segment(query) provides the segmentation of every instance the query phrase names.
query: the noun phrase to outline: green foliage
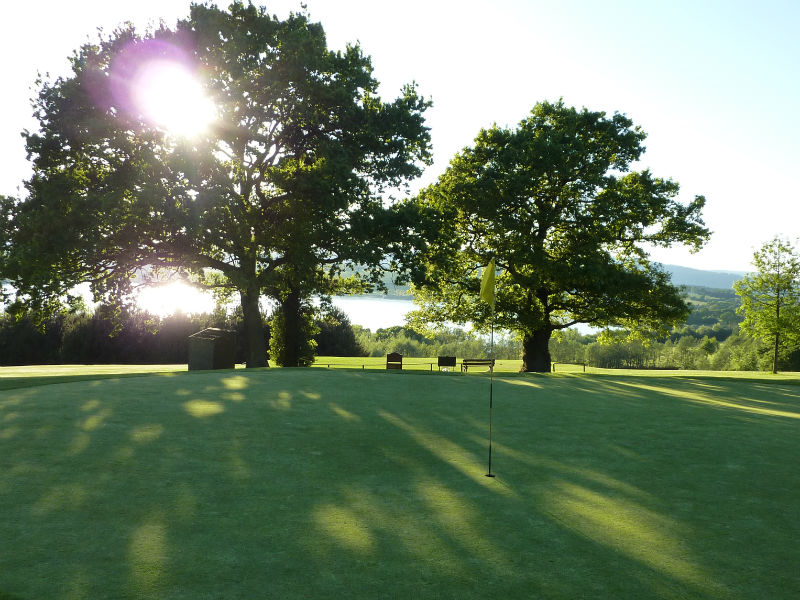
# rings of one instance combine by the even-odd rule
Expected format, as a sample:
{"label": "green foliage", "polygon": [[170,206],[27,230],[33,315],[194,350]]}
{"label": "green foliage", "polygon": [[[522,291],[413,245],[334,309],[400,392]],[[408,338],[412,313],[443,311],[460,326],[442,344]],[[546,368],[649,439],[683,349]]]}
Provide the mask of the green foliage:
{"label": "green foliage", "polygon": [[707,336],[700,342],[699,347],[702,351],[708,355],[714,354],[719,348],[719,343],[716,338],[710,338]]}
{"label": "green foliage", "polygon": [[188,336],[207,327],[217,327],[237,331],[237,362],[245,362],[245,351],[242,315],[240,309],[229,316],[223,309],[210,314],[189,316],[179,313],[168,317],[160,318],[141,311],[127,311],[117,316],[115,307],[100,305],[93,312],[64,310],[51,315],[43,321],[37,321],[33,313],[20,312],[15,315],[0,312],[0,365],[45,364],[179,364],[188,362]]}
{"label": "green foliage", "polygon": [[648,347],[638,340],[634,340],[629,342],[601,343],[592,344],[586,348],[586,364],[603,368],[625,368],[629,369],[636,368],[640,369],[653,367],[655,363],[655,352],[652,347]]}
{"label": "green foliage", "polygon": [[63,315],[57,315],[50,318],[45,321],[36,323],[33,319],[26,317],[13,316],[7,313],[0,313],[0,365],[46,364],[59,362],[59,349],[63,328]]}
{"label": "green foliage", "polygon": [[[667,272],[648,261],[643,244],[666,246],[677,242],[699,248],[710,235],[699,216],[705,200],[699,196],[687,204],[677,203],[678,183],[655,177],[648,171],[629,172],[630,165],[642,156],[645,134],[624,115],[575,110],[562,103],[541,102],[515,130],[496,126],[480,131],[473,146],[458,153],[438,182],[422,191],[413,204],[421,224],[412,254],[423,267],[416,275],[415,295],[420,304],[417,321],[472,323],[486,331],[493,317],[498,327],[518,333],[523,341],[523,370],[549,370],[548,342],[553,332],[583,321],[598,326],[622,326],[632,332],[664,332],[687,317],[689,311],[677,288],[671,285]],[[496,314],[478,300],[479,270],[493,257],[498,265]]]}
{"label": "green foliage", "polygon": [[[725,371],[764,371],[772,369],[772,357],[770,348],[755,338],[742,334],[733,334],[720,343],[715,337],[698,338],[690,333],[663,341],[653,340],[632,340],[623,332],[604,336],[596,335],[583,336],[575,330],[570,329],[555,333],[551,341],[550,348],[553,360],[558,363],[584,364],[600,368],[657,369],[683,369]],[[800,350],[782,352],[779,357],[778,368],[794,371],[800,370]]]}
{"label": "green foliage", "polygon": [[[409,357],[418,357],[455,356],[461,358],[486,358],[490,356],[491,350],[490,339],[486,336],[480,336],[456,327],[447,327],[421,332],[413,328],[405,326],[398,326],[380,329],[373,333],[359,326],[354,326],[355,335],[360,345],[365,351],[365,355],[375,357],[397,352]],[[493,356],[498,359],[508,359],[519,360],[521,352],[520,340],[511,334],[495,333]]]}
{"label": "green foliage", "polygon": [[[0,248],[3,274],[29,306],[43,309],[79,282],[90,281],[96,297],[122,304],[130,293],[132,275],[145,272],[157,278],[161,271],[192,278],[197,284],[241,296],[250,367],[267,364],[258,297],[266,295],[279,301],[290,286],[307,297],[335,289],[341,263],[379,265],[398,230],[381,197],[382,192],[420,174],[420,164],[430,162],[430,137],[422,116],[430,103],[408,85],[394,101],[382,102],[370,60],[356,44],[341,52],[328,51],[323,27],[300,12],[281,20],[253,5],[235,1],[227,11],[212,5],[191,5],[190,15],[173,29],[165,27],[139,34],[130,24],[79,49],[71,59],[72,74],[43,83],[33,105],[40,129],[24,134],[34,170],[24,199],[0,199]],[[146,120],[130,98],[133,75],[146,60],[179,60],[202,77],[202,86],[217,108],[217,120],[208,132],[194,138],[182,138]]]}
{"label": "green foliage", "polygon": [[584,336],[574,329],[566,329],[555,332],[550,341],[549,349],[553,361],[557,362],[573,364],[583,364],[588,362],[587,355],[587,346],[596,341],[596,336]]}
{"label": "green foliage", "polygon": [[800,255],[791,243],[776,237],[765,244],[754,253],[753,264],[757,271],[734,283],[735,292],[741,298],[741,306],[737,311],[745,317],[740,327],[743,332],[772,346],[773,351],[772,372],[777,373],[781,354],[796,349],[800,341]]}
{"label": "green foliage", "polygon": [[270,330],[270,339],[269,346],[271,359],[281,366],[296,367],[306,367],[313,364],[317,343],[314,336],[320,331],[314,319],[314,309],[309,303],[298,300],[297,306],[287,311],[288,303],[284,302],[274,311],[269,322]]}
{"label": "green foliage", "polygon": [[684,327],[674,329],[670,336],[673,341],[677,340],[680,335],[692,335],[697,338],[708,336],[714,337],[721,342],[731,335],[738,331],[742,318],[737,312],[740,305],[740,300],[733,289],[725,289],[694,286],[684,287],[684,294],[691,311]]}
{"label": "green foliage", "polygon": [[340,309],[334,306],[328,306],[319,312],[315,322],[318,332],[314,337],[316,344],[316,354],[322,356],[338,356],[342,357],[353,356],[367,356],[366,352],[356,338],[353,328],[347,315]]}
{"label": "green foliage", "polygon": [[712,288],[697,286],[685,286],[683,291],[692,311],[686,321],[687,325],[696,326],[706,325],[711,326],[718,325],[732,328],[743,320],[735,313],[740,304],[740,300],[733,289]]}

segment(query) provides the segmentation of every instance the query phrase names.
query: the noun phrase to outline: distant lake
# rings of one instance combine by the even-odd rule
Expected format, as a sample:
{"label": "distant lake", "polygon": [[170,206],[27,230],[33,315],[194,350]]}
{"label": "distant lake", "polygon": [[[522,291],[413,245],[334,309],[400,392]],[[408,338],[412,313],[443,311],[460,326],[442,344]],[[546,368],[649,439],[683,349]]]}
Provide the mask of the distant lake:
{"label": "distant lake", "polygon": [[[344,311],[352,324],[361,326],[374,332],[378,329],[405,325],[405,315],[415,308],[411,297],[349,296],[333,296],[332,304]],[[214,307],[214,301],[210,294],[193,289],[185,289],[179,283],[161,288],[156,288],[140,298],[139,305],[154,314],[165,316],[171,314],[180,309],[188,313],[210,312]],[[580,323],[576,328],[582,334],[595,333],[597,329]],[[262,298],[262,307],[268,313],[273,310],[275,303]],[[87,304],[93,305],[87,291]],[[468,324],[464,327],[468,330],[472,327]],[[318,298],[313,303],[318,304]]]}
{"label": "distant lake", "polygon": [[[414,308],[412,297],[348,296],[336,296],[332,298],[333,304],[345,312],[352,323],[372,330],[405,324],[405,315]],[[189,313],[211,312],[216,305],[210,293],[179,284],[173,284],[165,287],[148,288],[140,293],[138,300],[139,307],[163,317],[174,313],[179,310]],[[271,313],[275,306],[275,301],[262,298],[261,306],[267,313]],[[89,305],[93,304],[87,290],[86,300]],[[235,301],[227,305],[231,308],[236,305]],[[318,304],[318,299],[314,299],[314,304]]]}
{"label": "distant lake", "polygon": [[405,325],[405,314],[414,309],[414,305],[411,299],[386,298],[358,296],[337,296],[332,299],[333,304],[346,313],[352,324],[367,328],[374,332],[378,329],[399,325]]}

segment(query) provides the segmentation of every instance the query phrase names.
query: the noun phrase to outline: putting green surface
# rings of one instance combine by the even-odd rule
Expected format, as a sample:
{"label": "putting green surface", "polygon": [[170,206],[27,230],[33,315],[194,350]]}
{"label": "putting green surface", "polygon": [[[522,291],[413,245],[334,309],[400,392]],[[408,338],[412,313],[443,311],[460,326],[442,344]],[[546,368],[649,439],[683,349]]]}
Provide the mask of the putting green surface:
{"label": "putting green surface", "polygon": [[493,384],[493,478],[486,477],[489,377],[324,368],[167,373],[110,379],[114,372],[61,374],[65,381],[44,386],[41,374],[0,371],[0,381],[30,379],[0,391],[0,599],[83,598],[605,598],[792,599],[800,597],[798,499],[800,495],[800,388],[796,378],[668,376],[612,374],[497,375]]}

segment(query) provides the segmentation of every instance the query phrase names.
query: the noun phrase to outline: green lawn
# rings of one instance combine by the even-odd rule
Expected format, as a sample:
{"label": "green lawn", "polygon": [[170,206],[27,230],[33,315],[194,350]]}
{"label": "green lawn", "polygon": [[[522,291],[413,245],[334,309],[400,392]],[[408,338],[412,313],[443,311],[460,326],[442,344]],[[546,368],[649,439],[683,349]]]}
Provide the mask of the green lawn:
{"label": "green lawn", "polygon": [[144,367],[149,372],[132,378],[137,368],[0,369],[0,599],[203,598],[592,598],[795,599],[800,597],[800,468],[800,379],[795,375],[702,376],[697,373],[571,373],[544,375],[497,374],[494,379],[494,478],[487,478],[488,376],[363,370],[359,366],[180,373],[186,366]]}
{"label": "green lawn", "polygon": [[165,373],[187,371],[187,364],[176,364],[174,365],[39,365],[12,367],[0,367],[0,391],[4,390],[60,383],[111,378],[138,376],[156,373]]}

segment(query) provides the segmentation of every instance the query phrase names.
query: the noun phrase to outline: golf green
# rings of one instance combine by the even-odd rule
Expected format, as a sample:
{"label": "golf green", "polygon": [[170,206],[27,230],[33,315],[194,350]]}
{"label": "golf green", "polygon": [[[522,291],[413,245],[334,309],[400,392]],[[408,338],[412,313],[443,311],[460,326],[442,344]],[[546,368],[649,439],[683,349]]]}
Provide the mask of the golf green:
{"label": "golf green", "polygon": [[497,375],[493,380],[493,478],[487,477],[489,377],[451,373],[366,371],[322,368],[148,374],[120,379],[108,372],[67,373],[50,386],[38,373],[20,374],[0,394],[0,599],[202,598],[606,598],[791,599],[799,597],[800,387],[796,378],[675,376],[612,374]]}

